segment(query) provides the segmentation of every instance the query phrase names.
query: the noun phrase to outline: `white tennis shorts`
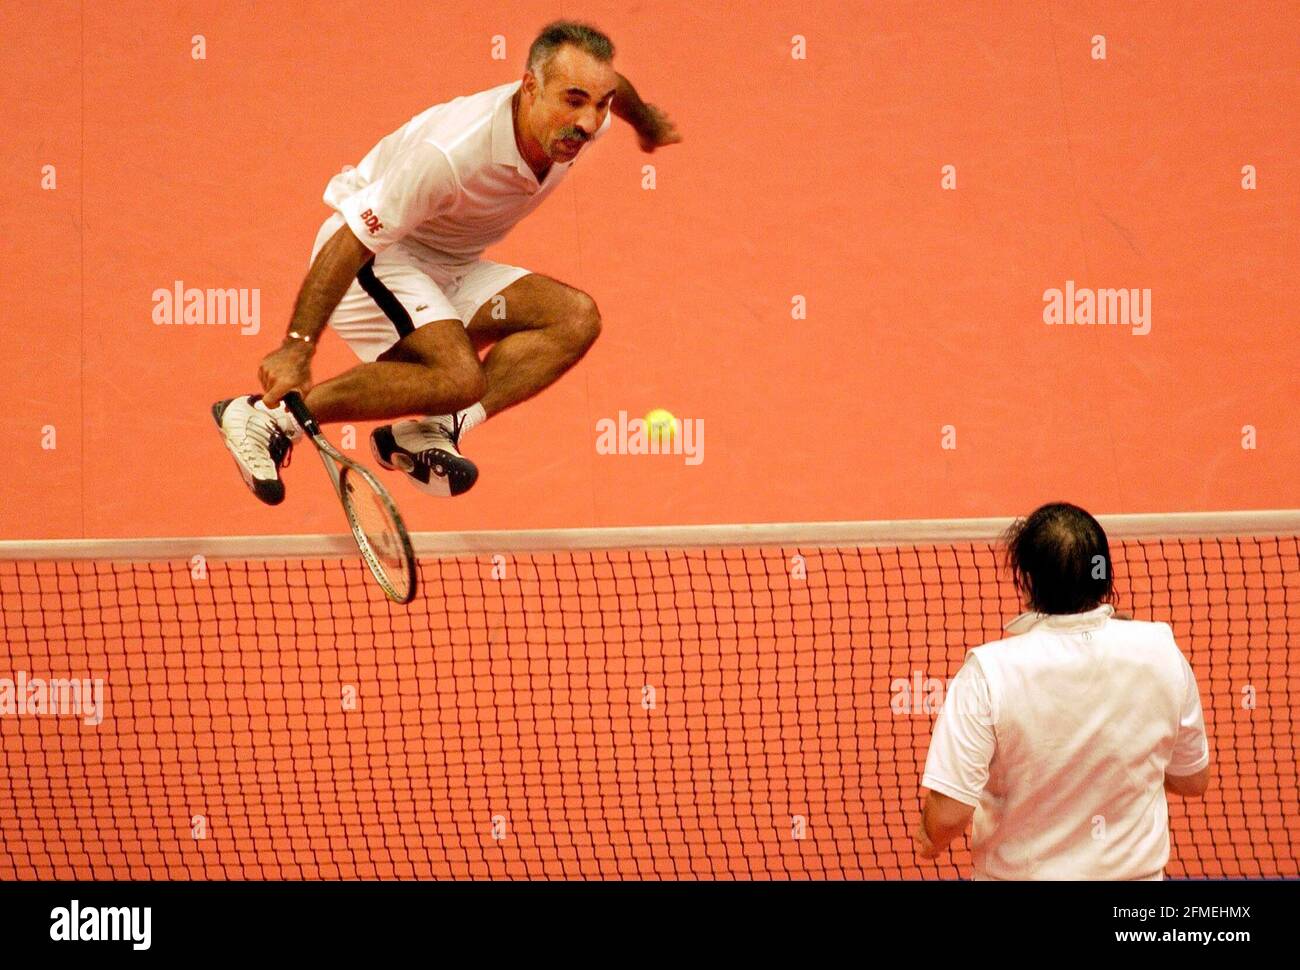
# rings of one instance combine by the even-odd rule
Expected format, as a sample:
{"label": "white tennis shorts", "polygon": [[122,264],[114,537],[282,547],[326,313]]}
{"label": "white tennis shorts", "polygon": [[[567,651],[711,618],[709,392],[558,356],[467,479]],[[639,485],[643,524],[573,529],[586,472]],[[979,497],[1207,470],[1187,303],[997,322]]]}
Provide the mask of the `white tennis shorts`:
{"label": "white tennis shorts", "polygon": [[[481,259],[468,267],[447,267],[431,261],[399,242],[375,256],[362,268],[327,322],[364,362],[373,362],[408,333],[433,321],[458,319],[467,327],[478,309],[511,283],[532,271]],[[341,214],[335,213],[322,224],[313,246],[309,267],[324,244],[346,223]]]}

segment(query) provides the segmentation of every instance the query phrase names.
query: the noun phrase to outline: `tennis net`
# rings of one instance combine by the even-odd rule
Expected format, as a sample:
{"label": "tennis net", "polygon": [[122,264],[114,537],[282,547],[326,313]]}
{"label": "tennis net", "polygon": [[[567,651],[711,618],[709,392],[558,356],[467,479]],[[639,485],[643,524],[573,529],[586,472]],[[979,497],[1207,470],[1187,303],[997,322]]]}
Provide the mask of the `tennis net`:
{"label": "tennis net", "polygon": [[[424,584],[418,601],[392,605],[370,579],[347,536],[0,543],[0,738],[6,791],[0,801],[0,879],[701,878],[947,878],[970,875],[966,837],[938,862],[919,861],[912,848],[920,779],[938,694],[971,647],[996,637],[1020,608],[996,542],[1007,519],[415,535]],[[1120,610],[1170,623],[1201,684],[1217,779],[1204,800],[1171,799],[1171,877],[1298,876],[1296,713],[1300,692],[1300,512],[1101,517],[1110,535]]]}

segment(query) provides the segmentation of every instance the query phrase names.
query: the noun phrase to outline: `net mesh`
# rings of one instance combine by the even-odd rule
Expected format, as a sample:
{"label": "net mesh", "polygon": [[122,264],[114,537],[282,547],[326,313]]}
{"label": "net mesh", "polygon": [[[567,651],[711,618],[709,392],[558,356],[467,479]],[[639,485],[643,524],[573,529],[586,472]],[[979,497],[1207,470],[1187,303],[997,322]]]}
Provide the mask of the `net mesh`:
{"label": "net mesh", "polygon": [[[357,559],[0,562],[0,677],[104,678],[103,723],[72,716],[0,716],[4,793],[0,800],[0,879],[631,878],[924,878],[970,876],[966,837],[938,862],[919,861],[912,848],[921,771],[935,714],[919,703],[900,713],[900,687],[954,676],[967,648],[995,638],[1020,607],[993,544],[979,542],[885,548],[731,547],[424,558],[422,596],[407,608],[386,601]],[[1112,541],[1120,609],[1170,623],[1199,680],[1216,770],[1216,783],[1204,800],[1171,799],[1171,877],[1298,875],[1296,709],[1300,686],[1300,567],[1295,536]]]}

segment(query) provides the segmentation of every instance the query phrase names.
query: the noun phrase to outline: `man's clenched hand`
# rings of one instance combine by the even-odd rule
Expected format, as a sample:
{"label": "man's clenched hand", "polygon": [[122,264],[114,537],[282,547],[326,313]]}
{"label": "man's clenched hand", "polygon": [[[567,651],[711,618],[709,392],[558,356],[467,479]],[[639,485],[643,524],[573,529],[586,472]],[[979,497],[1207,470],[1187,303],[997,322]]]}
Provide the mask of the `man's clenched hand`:
{"label": "man's clenched hand", "polygon": [[294,342],[278,348],[263,359],[259,369],[259,379],[264,389],[263,404],[274,409],[288,392],[295,389],[305,395],[312,385],[310,369],[311,352],[306,345]]}
{"label": "man's clenched hand", "polygon": [[655,105],[647,103],[644,107],[644,116],[637,130],[641,150],[649,153],[660,147],[681,142],[682,137],[669,117]]}

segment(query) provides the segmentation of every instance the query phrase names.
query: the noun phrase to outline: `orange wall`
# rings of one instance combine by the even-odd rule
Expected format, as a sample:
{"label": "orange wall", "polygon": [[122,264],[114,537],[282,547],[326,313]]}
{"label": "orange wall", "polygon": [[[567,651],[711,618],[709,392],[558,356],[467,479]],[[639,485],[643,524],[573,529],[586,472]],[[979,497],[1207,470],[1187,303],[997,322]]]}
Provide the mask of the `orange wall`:
{"label": "orange wall", "polygon": [[[51,538],[343,531],[343,517],[309,448],[294,455],[285,506],[264,508],[245,491],[208,415],[212,400],[255,389],[257,362],[281,337],[320,221],[327,178],[425,106],[517,78],[532,33],[555,15],[584,16],[613,35],[619,69],[678,122],[686,142],[646,157],[621,122],[546,204],[489,256],[550,274],[591,292],[604,312],[604,335],[583,363],[545,394],[474,431],[465,441],[483,476],[470,496],[438,501],[391,480],[412,529],[439,530],[1016,514],[1063,496],[1103,513],[1297,507],[1300,443],[1296,298],[1300,20],[1292,3],[765,3],[743,17],[720,5],[613,3],[92,3],[9,1],[0,6],[0,119],[5,124],[0,445],[15,463],[0,481],[0,538]],[[596,420],[658,407],[705,421],[705,460],[596,454]],[[1081,286],[1151,288],[1152,332],[1044,325],[1042,292],[1069,279]],[[153,325],[151,293],[180,279],[188,286],[261,289],[261,330]],[[350,351],[331,333],[317,358],[317,380],[353,364]],[[190,35],[207,37],[207,60],[190,59]],[[790,58],[791,35],[806,35],[808,60]],[[807,296],[808,319],[791,320],[792,295]],[[944,164],[957,166],[957,190],[939,188]],[[1092,35],[1106,35],[1107,60],[1090,58]],[[41,189],[41,166],[57,167],[57,190]],[[1240,188],[1245,164],[1258,167],[1258,189]],[[942,425],[956,426],[957,449],[940,448]],[[507,61],[490,58],[495,34],[507,38]],[[645,163],[656,165],[657,189],[640,187]],[[1240,447],[1246,424],[1257,428],[1257,449]],[[57,448],[41,448],[45,425],[56,428]]]}

